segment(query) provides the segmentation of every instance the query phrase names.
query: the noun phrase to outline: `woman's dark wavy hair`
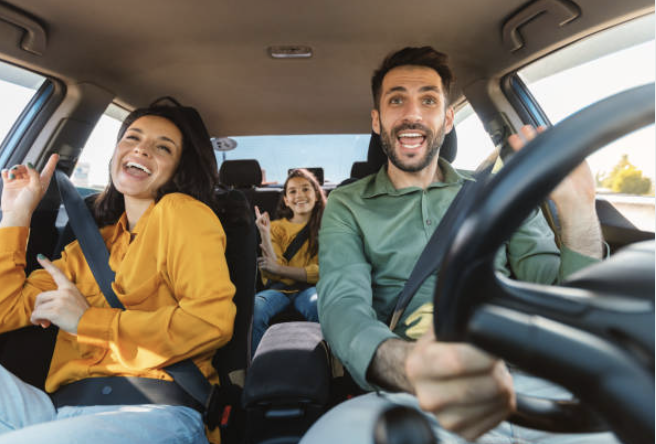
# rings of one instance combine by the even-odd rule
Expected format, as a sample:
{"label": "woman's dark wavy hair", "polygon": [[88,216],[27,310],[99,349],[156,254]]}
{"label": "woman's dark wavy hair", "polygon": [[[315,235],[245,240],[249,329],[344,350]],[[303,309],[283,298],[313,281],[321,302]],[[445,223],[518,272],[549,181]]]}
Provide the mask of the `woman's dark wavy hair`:
{"label": "woman's dark wavy hair", "polygon": [[315,176],[309,170],[302,168],[291,170],[283,186],[283,195],[279,201],[276,213],[279,217],[283,217],[289,220],[293,217],[293,211],[284,203],[284,197],[287,192],[287,187],[290,179],[295,178],[302,178],[308,180],[314,189],[316,198],[316,202],[308,222],[309,226],[308,247],[308,257],[312,257],[318,254],[318,234],[324,209],[326,202],[326,196]]}
{"label": "woman's dark wavy hair", "polygon": [[[219,184],[217,164],[209,134],[199,114],[194,108],[181,106],[178,102],[168,96],[154,102],[149,107],[137,109],[130,113],[123,122],[118,133],[117,142],[121,140],[127,129],[138,119],[144,116],[156,116],[165,118],[178,127],[182,134],[182,151],[179,164],[172,178],[158,190],[154,201],[158,202],[164,195],[176,192],[180,192],[193,197],[204,203],[218,213],[222,210],[215,197],[215,192]],[[94,205],[94,215],[100,226],[116,223],[125,210],[123,195],[115,187],[110,175],[110,181],[106,188],[97,198]],[[167,101],[171,102],[172,106],[163,103]]]}

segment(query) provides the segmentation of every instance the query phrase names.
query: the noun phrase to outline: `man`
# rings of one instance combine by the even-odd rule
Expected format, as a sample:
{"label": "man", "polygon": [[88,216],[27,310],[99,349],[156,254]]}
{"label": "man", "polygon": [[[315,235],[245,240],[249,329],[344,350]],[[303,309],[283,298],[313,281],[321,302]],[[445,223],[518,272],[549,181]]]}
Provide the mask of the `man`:
{"label": "man", "polygon": [[[504,363],[469,345],[437,342],[432,333],[432,298],[436,277],[429,278],[415,295],[394,331],[390,331],[387,322],[396,300],[421,252],[465,180],[472,180],[438,156],[445,135],[453,129],[454,112],[448,101],[453,77],[444,55],[429,47],[406,48],[387,57],[372,79],[373,106],[372,129],[379,134],[388,162],[377,174],[336,190],[330,195],[320,230],[320,263],[322,274],[318,284],[320,323],[332,350],[363,389],[377,392],[346,402],[330,412],[309,431],[302,442],[371,442],[374,421],[379,412],[393,404],[411,405],[428,412],[437,432],[445,442],[460,442],[477,438],[504,420],[516,408],[513,380]],[[497,255],[495,265],[500,272],[525,280],[550,284],[602,258],[602,239],[594,205],[594,183],[587,165],[581,165],[551,194],[561,217],[563,248],[558,250],[546,222],[537,210],[531,215]],[[496,430],[483,438],[484,442],[508,442],[508,438],[497,441],[492,437],[506,432]],[[535,129],[524,127],[521,134],[527,141],[535,136]],[[508,141],[518,150],[524,143],[516,134]]]}

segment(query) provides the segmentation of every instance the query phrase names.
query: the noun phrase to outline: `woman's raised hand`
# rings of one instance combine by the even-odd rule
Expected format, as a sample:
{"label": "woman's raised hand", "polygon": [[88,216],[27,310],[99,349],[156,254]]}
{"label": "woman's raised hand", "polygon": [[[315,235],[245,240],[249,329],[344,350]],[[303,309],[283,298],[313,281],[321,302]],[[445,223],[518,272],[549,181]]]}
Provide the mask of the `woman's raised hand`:
{"label": "woman's raised hand", "polygon": [[2,170],[1,174],[3,182],[3,187],[1,199],[2,219],[0,223],[0,227],[21,226],[29,227],[32,214],[47,190],[59,159],[58,154],[52,154],[40,175],[31,164],[26,165],[17,165],[8,170]]}

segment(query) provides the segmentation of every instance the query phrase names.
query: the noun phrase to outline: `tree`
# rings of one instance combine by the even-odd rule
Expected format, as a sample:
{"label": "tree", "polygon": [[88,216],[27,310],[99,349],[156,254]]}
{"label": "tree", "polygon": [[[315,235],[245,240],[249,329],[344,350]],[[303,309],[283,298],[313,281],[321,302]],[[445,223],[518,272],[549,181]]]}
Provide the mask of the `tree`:
{"label": "tree", "polygon": [[634,165],[629,162],[627,154],[624,154],[620,160],[608,175],[604,177],[597,176],[597,182],[601,182],[602,187],[608,188],[617,193],[632,194],[646,194],[650,192],[652,187],[652,182],[650,178],[644,176],[641,170],[637,169]]}

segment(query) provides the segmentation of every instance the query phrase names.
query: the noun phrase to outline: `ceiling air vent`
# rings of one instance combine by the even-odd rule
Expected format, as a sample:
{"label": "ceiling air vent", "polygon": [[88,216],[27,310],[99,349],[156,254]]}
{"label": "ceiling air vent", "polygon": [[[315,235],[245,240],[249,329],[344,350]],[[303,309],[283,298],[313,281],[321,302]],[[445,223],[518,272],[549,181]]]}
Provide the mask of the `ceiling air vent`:
{"label": "ceiling air vent", "polygon": [[312,57],[313,52],[311,47],[307,46],[295,45],[291,45],[287,46],[283,45],[284,46],[272,46],[268,48],[268,53],[272,58],[281,59],[304,58],[308,58]]}

